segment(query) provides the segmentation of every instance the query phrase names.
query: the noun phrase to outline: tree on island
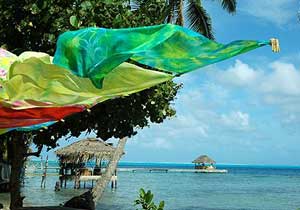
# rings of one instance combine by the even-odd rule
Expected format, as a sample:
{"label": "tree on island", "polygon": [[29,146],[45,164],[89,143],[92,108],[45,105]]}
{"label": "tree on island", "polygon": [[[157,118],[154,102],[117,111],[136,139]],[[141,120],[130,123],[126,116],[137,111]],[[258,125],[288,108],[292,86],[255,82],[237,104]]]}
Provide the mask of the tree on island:
{"label": "tree on island", "polygon": [[[168,14],[173,11],[173,17],[177,17],[174,12],[176,7],[171,5],[172,1],[158,1],[154,0],[142,1],[134,1],[138,4],[122,0],[103,1],[91,0],[87,1],[73,0],[30,0],[28,1],[1,1],[0,6],[0,45],[17,54],[29,50],[46,52],[52,55],[55,50],[55,45],[58,35],[68,30],[73,30],[85,27],[94,26],[112,28],[133,27],[159,24],[165,22]],[[26,158],[33,155],[39,156],[44,145],[49,149],[57,147],[57,139],[68,136],[78,137],[82,132],[93,132],[102,139],[106,140],[112,137],[122,139],[120,146],[124,146],[127,138],[136,134],[138,129],[146,127],[151,123],[161,123],[167,118],[175,115],[175,111],[172,105],[180,86],[171,81],[165,83],[129,96],[106,101],[95,106],[90,110],[70,116],[46,129],[29,132],[18,132],[14,131],[1,135],[0,139],[8,142],[10,162],[12,166],[11,177],[11,209],[17,209],[23,205],[23,199],[20,192],[21,184],[20,179]],[[37,152],[28,152],[28,147],[33,143],[37,148]],[[202,21],[206,25],[210,25],[210,18]],[[105,182],[97,187],[104,191]],[[211,33],[211,26],[206,29]],[[199,0],[194,2],[201,5]],[[168,19],[170,23],[174,19]],[[184,24],[183,21],[177,23]],[[208,34],[203,34],[211,38]]]}

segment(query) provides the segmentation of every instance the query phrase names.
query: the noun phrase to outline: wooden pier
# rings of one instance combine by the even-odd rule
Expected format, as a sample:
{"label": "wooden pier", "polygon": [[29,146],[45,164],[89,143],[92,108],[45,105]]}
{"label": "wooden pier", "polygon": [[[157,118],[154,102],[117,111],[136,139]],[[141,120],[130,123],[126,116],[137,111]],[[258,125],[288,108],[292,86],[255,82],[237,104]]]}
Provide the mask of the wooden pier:
{"label": "wooden pier", "polygon": [[[228,173],[228,170],[224,169],[184,169],[164,168],[118,168],[118,171],[123,172],[137,172],[162,173]],[[58,167],[50,167],[47,169],[51,170],[52,168],[52,172],[47,174],[47,175],[54,176],[58,175]],[[98,179],[102,176],[82,176],[83,181],[88,181],[83,179],[89,179],[89,177],[92,179]],[[34,173],[29,173],[25,175],[32,176],[40,175],[42,174],[37,171]],[[103,169],[103,172],[105,172],[105,169]]]}
{"label": "wooden pier", "polygon": [[149,173],[156,172],[173,173],[228,173],[228,170],[222,169],[181,169],[157,168],[119,168],[118,170],[122,172],[151,172]]}

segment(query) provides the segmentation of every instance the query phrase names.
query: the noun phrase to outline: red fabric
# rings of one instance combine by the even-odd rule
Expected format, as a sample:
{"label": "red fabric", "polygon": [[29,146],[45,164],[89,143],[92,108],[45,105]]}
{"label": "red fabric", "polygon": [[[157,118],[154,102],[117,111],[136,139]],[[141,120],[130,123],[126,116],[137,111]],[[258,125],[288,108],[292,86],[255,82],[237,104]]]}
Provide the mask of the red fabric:
{"label": "red fabric", "polygon": [[59,107],[37,108],[33,108],[21,110],[17,110],[11,109],[10,108],[0,107],[0,129],[10,128],[17,127],[29,126],[46,122],[59,120],[71,114],[80,112],[84,110],[84,106],[68,106],[66,107]]}

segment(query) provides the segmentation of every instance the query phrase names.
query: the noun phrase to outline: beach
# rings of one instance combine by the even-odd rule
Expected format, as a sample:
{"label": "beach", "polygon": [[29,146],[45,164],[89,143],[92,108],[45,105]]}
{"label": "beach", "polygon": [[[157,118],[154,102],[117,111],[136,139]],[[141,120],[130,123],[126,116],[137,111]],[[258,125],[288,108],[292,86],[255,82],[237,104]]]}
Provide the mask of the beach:
{"label": "beach", "polygon": [[[272,166],[232,165],[223,165],[218,167],[227,169],[229,173],[223,174],[215,174],[171,172],[154,172],[150,173],[147,169],[152,168],[166,167],[171,168],[190,168],[193,164],[157,163],[121,163],[121,168],[138,168],[146,169],[133,172],[130,170],[118,172],[118,188],[112,191],[108,185],[104,194],[97,207],[98,210],[130,210],[135,209],[133,202],[138,196],[138,191],[142,187],[146,190],[151,190],[154,194],[155,201],[165,200],[166,205],[165,210],[199,210],[197,209],[209,210],[295,210],[300,207],[300,168],[296,167]],[[83,189],[77,190],[72,189],[74,182],[69,182],[68,189],[63,189],[59,192],[54,191],[55,182],[58,180],[58,176],[48,175],[45,189],[40,188],[41,176],[26,176],[23,192],[26,197],[24,201],[25,205],[36,206],[49,206],[58,205],[66,201],[75,195],[78,195],[84,191]],[[7,201],[8,194],[0,194],[0,202]]]}

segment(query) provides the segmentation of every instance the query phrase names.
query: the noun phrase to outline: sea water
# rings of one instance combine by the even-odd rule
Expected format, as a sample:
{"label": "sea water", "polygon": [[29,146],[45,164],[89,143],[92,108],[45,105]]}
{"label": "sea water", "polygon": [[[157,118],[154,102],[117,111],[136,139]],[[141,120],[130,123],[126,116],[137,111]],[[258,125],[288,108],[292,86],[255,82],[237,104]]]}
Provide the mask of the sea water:
{"label": "sea water", "polygon": [[[228,174],[181,173],[183,172],[158,172],[150,173],[146,170],[134,172],[130,171],[118,173],[118,188],[112,191],[108,186],[98,205],[97,210],[133,210],[139,208],[134,206],[134,201],[138,196],[140,187],[152,191],[156,203],[164,199],[165,203],[165,210],[273,210],[293,210],[300,209],[300,167],[274,166],[229,165],[228,165],[219,165],[218,168],[228,170]],[[26,176],[23,193],[26,197],[24,201],[26,205],[37,206],[46,205],[50,206],[57,205],[66,201],[72,197],[81,194],[84,190],[72,190],[73,182],[69,182],[68,189],[63,189],[58,192],[54,191],[55,182],[58,181],[58,176],[47,176],[46,185],[46,189],[40,188],[41,176]],[[119,167],[146,168],[193,168],[192,164],[150,163],[126,163],[122,162]],[[4,194],[0,194],[0,201],[9,198]]]}

